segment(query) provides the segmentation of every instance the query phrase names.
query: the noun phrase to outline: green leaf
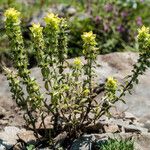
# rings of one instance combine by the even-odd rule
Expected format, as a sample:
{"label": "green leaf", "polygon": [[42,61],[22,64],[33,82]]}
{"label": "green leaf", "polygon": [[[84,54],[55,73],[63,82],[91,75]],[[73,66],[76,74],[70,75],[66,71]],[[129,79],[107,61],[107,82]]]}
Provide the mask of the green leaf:
{"label": "green leaf", "polygon": [[35,146],[34,145],[30,145],[26,147],[27,149],[28,150],[35,150]]}

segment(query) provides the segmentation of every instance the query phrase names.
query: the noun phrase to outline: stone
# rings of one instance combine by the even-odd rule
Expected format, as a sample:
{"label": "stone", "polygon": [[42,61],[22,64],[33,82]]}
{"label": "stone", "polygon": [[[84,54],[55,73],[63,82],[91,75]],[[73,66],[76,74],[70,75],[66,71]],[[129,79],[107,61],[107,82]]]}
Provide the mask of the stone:
{"label": "stone", "polygon": [[85,135],[81,137],[80,138],[75,140],[72,145],[70,149],[71,150],[92,150],[92,141],[96,140],[95,139],[94,136],[90,135]]}
{"label": "stone", "polygon": [[94,138],[95,136],[95,141],[101,141],[109,139],[107,138],[122,139],[130,139],[134,141],[134,146],[135,150],[150,150],[150,133],[143,133],[139,134],[131,133],[106,133],[102,134],[93,134]]}
{"label": "stone", "polygon": [[18,140],[17,134],[21,131],[25,129],[19,129],[18,127],[12,126],[8,126],[4,128],[4,131],[1,131],[0,134],[0,140],[1,138],[0,144],[4,145],[6,148],[7,149],[13,148],[11,147],[17,143],[17,138]]}
{"label": "stone", "polygon": [[143,125],[143,127],[148,129],[148,132],[150,132],[150,123],[149,122],[145,122]]}
{"label": "stone", "polygon": [[9,122],[8,119],[1,119],[0,121],[0,125],[4,125],[2,126],[6,125],[4,126],[8,125]]}
{"label": "stone", "polygon": [[0,150],[6,150],[6,147],[4,145],[0,144]]}
{"label": "stone", "polygon": [[57,146],[61,145],[63,143],[67,136],[67,132],[64,132],[60,134],[54,138],[55,147],[57,148]]}
{"label": "stone", "polygon": [[110,123],[113,123],[117,125],[122,131],[123,132],[134,132],[143,133],[144,131],[144,133],[148,132],[148,129],[141,126],[139,125],[141,124],[131,124],[130,121],[126,120],[119,119],[115,119]]}
{"label": "stone", "polygon": [[74,141],[73,146],[72,144],[71,150],[92,150],[91,147],[95,146],[92,144],[102,141],[106,141],[110,138],[117,139],[130,139],[134,141],[134,144],[135,150],[149,150],[150,148],[150,133],[143,133],[139,134],[133,133],[105,133],[101,134],[95,134],[85,135],[78,139]]}
{"label": "stone", "polygon": [[110,125],[105,125],[104,128],[105,132],[108,133],[114,133],[119,132],[119,127],[115,124],[108,124]]}
{"label": "stone", "polygon": [[28,144],[35,144],[37,139],[35,136],[33,131],[21,131],[23,132],[19,132],[17,135],[20,140]]}
{"label": "stone", "polygon": [[73,7],[69,7],[67,10],[67,14],[71,16],[76,14],[76,9]]}
{"label": "stone", "polygon": [[109,119],[101,121],[100,123],[104,126],[104,125],[108,125],[107,126],[112,124],[121,126],[128,125],[129,125],[129,121],[121,119],[111,118],[109,118]]}
{"label": "stone", "polygon": [[77,18],[82,21],[83,20],[85,20],[90,18],[92,17],[88,14],[86,13],[82,13],[78,15],[77,14]]}
{"label": "stone", "polygon": [[13,150],[21,150],[24,149],[22,150],[26,149],[24,145],[20,142],[17,143],[13,146]]}
{"label": "stone", "polygon": [[126,133],[127,132],[134,132],[143,133],[147,133],[148,131],[148,129],[138,126],[132,125],[124,125],[123,127]]}
{"label": "stone", "polygon": [[133,120],[137,120],[137,116],[136,118],[132,113],[128,112],[124,112],[124,118],[127,119]]}
{"label": "stone", "polygon": [[[45,129],[45,127],[46,127],[46,129],[49,129],[53,127],[51,124],[51,116],[48,116],[44,119],[44,126],[43,126],[42,120],[41,119],[38,119],[38,121],[35,123],[35,125],[37,129]],[[46,126],[44,127],[44,126]]]}
{"label": "stone", "polygon": [[148,128],[147,128],[141,124],[137,122],[134,122],[134,124],[129,120],[123,119],[125,118],[119,119],[115,118],[111,118],[107,120],[100,121],[101,126],[105,127],[104,128],[104,131],[107,133],[112,132],[110,133],[121,132],[130,132],[143,133],[147,133],[149,131]]}
{"label": "stone", "polygon": [[4,108],[0,106],[0,119],[4,118],[5,116],[6,110]]}
{"label": "stone", "polygon": [[104,129],[103,131],[103,124],[102,126],[101,122],[97,122],[96,124],[91,124],[89,125],[85,128],[82,130],[86,133],[103,133]]}
{"label": "stone", "polygon": [[67,7],[63,4],[58,5],[56,6],[56,10],[59,12],[64,12],[64,11],[66,8]]}
{"label": "stone", "polygon": [[149,145],[150,141],[150,133],[143,133],[140,135],[135,135],[133,138],[135,142],[135,150],[150,150],[150,143]]}

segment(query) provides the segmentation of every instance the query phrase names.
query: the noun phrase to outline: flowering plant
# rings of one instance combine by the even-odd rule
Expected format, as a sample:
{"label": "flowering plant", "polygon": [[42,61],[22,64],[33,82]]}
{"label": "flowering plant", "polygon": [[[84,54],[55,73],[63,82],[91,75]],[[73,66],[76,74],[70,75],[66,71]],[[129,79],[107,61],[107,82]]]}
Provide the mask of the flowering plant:
{"label": "flowering plant", "polygon": [[[30,71],[28,68],[27,58],[20,27],[20,13],[16,10],[10,7],[5,14],[6,19],[5,21],[7,34],[11,45],[14,64],[16,71],[12,71],[4,66],[3,67],[11,89],[13,99],[15,99],[19,107],[25,111],[24,118],[28,126],[31,125],[38,139],[40,132],[36,125],[36,124],[40,119],[40,126],[44,127],[45,132],[42,134],[49,143],[52,148],[56,148],[58,141],[56,141],[57,136],[62,133],[66,133],[65,139],[69,139],[71,141],[84,133],[85,129],[89,125],[98,121],[101,116],[108,112],[114,103],[120,100],[124,101],[122,98],[127,91],[131,91],[134,82],[138,83],[138,76],[144,73],[150,65],[149,57],[150,59],[150,39],[149,28],[143,27],[139,31],[138,39],[139,43],[139,47],[141,50],[140,56],[138,62],[134,65],[133,74],[129,76],[125,85],[120,86],[116,79],[109,77],[106,82],[104,88],[104,95],[99,103],[93,99],[97,94],[94,90],[96,86],[94,82],[95,73],[94,68],[96,64],[97,53],[96,42],[96,35],[91,32],[86,32],[82,34],[83,44],[83,52],[85,60],[84,65],[80,58],[75,58],[72,64],[66,60],[67,52],[67,25],[65,19],[60,18],[56,15],[52,14],[48,14],[45,18],[46,26],[45,28],[41,27],[40,24],[33,24],[30,28],[33,37],[32,39],[34,44],[35,56],[42,74],[46,92],[41,94],[40,87],[35,79],[30,77]],[[49,117],[50,128],[46,127],[45,120]],[[65,71],[67,67],[71,70],[69,72]],[[23,91],[23,84],[27,88]],[[27,96],[24,95],[26,91]],[[117,92],[120,92],[118,96]]]}

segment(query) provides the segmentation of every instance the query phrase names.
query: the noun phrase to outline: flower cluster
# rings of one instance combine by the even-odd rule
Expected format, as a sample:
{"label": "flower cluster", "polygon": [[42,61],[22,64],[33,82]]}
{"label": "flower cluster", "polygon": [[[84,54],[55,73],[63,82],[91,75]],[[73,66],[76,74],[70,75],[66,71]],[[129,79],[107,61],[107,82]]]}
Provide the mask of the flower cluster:
{"label": "flower cluster", "polygon": [[81,69],[82,65],[81,59],[79,58],[75,58],[73,63],[73,67],[79,69]]}
{"label": "flower cluster", "polygon": [[43,28],[44,27],[41,27],[39,23],[37,24],[33,23],[32,26],[33,27],[30,27],[31,32],[32,32],[34,37],[36,37],[41,36]]}
{"label": "flower cluster", "polygon": [[86,58],[90,58],[94,60],[95,59],[96,59],[97,50],[95,46],[97,45],[95,38],[96,38],[96,37],[95,33],[94,35],[92,31],[88,32],[84,32],[82,36],[81,36],[84,43],[83,46],[83,54],[84,54]]}
{"label": "flower cluster", "polygon": [[[15,67],[19,68],[26,67],[27,67],[26,56],[24,53],[23,47],[24,47],[22,35],[20,25],[20,12],[19,12],[13,8],[9,8],[8,11],[7,9],[4,15],[5,15],[5,23],[6,31],[7,35],[11,41],[12,52],[13,56],[12,54],[15,63]],[[22,62],[17,63],[20,59],[21,57]]]}
{"label": "flower cluster", "polygon": [[6,18],[8,20],[14,23],[15,24],[16,23],[20,23],[19,16],[20,18],[20,12],[19,12],[13,8],[9,8],[8,11],[7,9],[4,15]]}
{"label": "flower cluster", "polygon": [[106,81],[105,86],[106,94],[109,100],[110,100],[114,99],[118,85],[117,87],[117,80],[112,77],[110,77],[107,79],[107,83]]}
{"label": "flower cluster", "polygon": [[50,26],[55,30],[59,30],[59,24],[61,19],[56,15],[52,14],[54,13],[51,13],[47,14],[47,15],[44,19],[46,24]]}
{"label": "flower cluster", "polygon": [[94,32],[91,31],[89,32],[84,32],[82,36],[82,38],[85,44],[86,43],[88,45],[92,46],[96,46],[96,40],[95,42],[96,35],[92,33]]}
{"label": "flower cluster", "polygon": [[97,44],[95,40],[96,36],[92,31],[88,32],[84,32],[82,36],[81,36],[84,43],[83,44],[83,53],[85,57],[85,58],[87,61],[86,65],[84,66],[85,74],[87,78],[85,80],[85,88],[88,88],[90,91],[91,94],[92,90],[92,83],[94,70],[93,69],[97,55],[96,43]]}
{"label": "flower cluster", "polygon": [[149,33],[149,28],[148,27],[142,26],[142,28],[138,30],[138,41],[144,41],[147,37],[148,39]]}
{"label": "flower cluster", "polygon": [[107,80],[105,87],[107,89],[111,91],[116,91],[117,87],[117,80],[112,77],[109,77]]}
{"label": "flower cluster", "polygon": [[48,48],[46,52],[47,54],[47,55],[51,56],[49,60],[49,63],[52,65],[55,60],[51,57],[54,57],[55,58],[57,54],[58,39],[58,35],[60,30],[60,24],[61,20],[58,16],[51,13],[50,13],[48,14],[46,15],[48,16],[45,16],[44,20],[46,24],[46,26],[44,30],[45,39],[45,43],[47,47]]}
{"label": "flower cluster", "polygon": [[50,84],[49,78],[50,74],[49,76],[50,72],[49,65],[47,62],[47,58],[46,60],[47,56],[45,54],[45,44],[43,36],[43,27],[40,26],[40,24],[33,24],[31,28],[30,26],[31,33],[32,31],[33,39],[34,47],[36,59],[37,59],[38,65],[41,69],[41,72],[43,76],[43,80],[45,81],[45,86],[48,91],[49,88],[49,82]]}
{"label": "flower cluster", "polygon": [[139,45],[139,49],[141,53],[146,53],[150,54],[150,32],[149,34],[150,30],[148,27],[143,26],[142,28],[138,30],[138,37],[137,35]]}
{"label": "flower cluster", "polygon": [[34,38],[35,45],[39,45],[38,46],[40,45],[40,48],[43,49],[44,47],[44,42],[43,35],[42,30],[43,32],[43,27],[41,27],[39,23],[37,24],[33,24],[31,28],[30,26],[30,29]]}
{"label": "flower cluster", "polygon": [[[7,36],[9,37],[11,46],[12,46],[12,54],[14,62],[16,69],[18,69],[18,74],[21,78],[21,84],[22,82],[25,86],[26,84],[26,90],[29,95],[28,98],[28,102],[33,105],[30,106],[35,109],[39,107],[40,107],[42,100],[42,96],[39,90],[39,86],[36,82],[35,79],[32,79],[29,74],[30,74],[30,72],[27,67],[28,65],[26,51],[25,51],[23,39],[21,30],[20,25],[20,12],[19,12],[13,8],[9,8],[11,9],[6,10],[5,15],[6,18],[5,23]],[[36,25],[35,29],[37,30],[38,27]]]}

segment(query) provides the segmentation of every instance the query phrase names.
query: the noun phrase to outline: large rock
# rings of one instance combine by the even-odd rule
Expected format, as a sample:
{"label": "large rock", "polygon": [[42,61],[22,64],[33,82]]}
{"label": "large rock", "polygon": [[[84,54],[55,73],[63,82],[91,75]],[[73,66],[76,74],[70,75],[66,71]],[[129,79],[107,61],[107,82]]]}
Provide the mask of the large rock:
{"label": "large rock", "polygon": [[[131,73],[131,69],[133,68],[133,64],[137,61],[138,57],[138,53],[128,52],[120,53],[122,52],[118,53],[114,53],[105,55],[99,55],[97,59],[97,60],[100,65],[101,66],[96,67],[96,72],[97,76],[96,78],[96,82],[99,83],[103,82],[108,76],[112,76],[116,78],[121,82],[123,82],[123,79],[126,75]],[[126,105],[121,102],[117,102],[117,107],[120,111],[124,112],[126,110],[131,113],[136,117],[140,118],[141,121],[145,123],[147,122],[147,126],[150,124],[146,121],[150,118],[149,110],[150,106],[150,79],[149,81],[150,73],[150,69],[148,69],[143,76],[140,76],[140,81],[138,85],[135,85],[132,91],[132,95],[127,94],[124,98],[125,99],[127,104]],[[5,77],[1,73],[0,78],[0,102],[2,107],[7,110],[11,111],[12,115],[14,113],[14,109],[15,105],[14,101],[12,101],[10,92],[9,91],[8,82],[7,82]],[[37,78],[38,82],[42,85],[42,80],[40,70],[36,67],[32,69],[31,69],[33,77]],[[96,99],[99,101],[101,96],[102,95],[98,95]],[[44,90],[44,88],[42,88],[42,93]],[[16,120],[19,117],[17,116]]]}
{"label": "large rock", "polygon": [[33,145],[37,142],[37,138],[35,136],[33,131],[24,129],[25,128],[20,128],[13,126],[8,126],[3,129],[5,130],[0,131],[0,150],[10,149],[13,148],[13,149],[17,149],[17,147],[20,143],[21,142],[26,144],[27,145]]}
{"label": "large rock", "polygon": [[36,143],[37,138],[35,136],[33,131],[28,131],[24,130],[24,131],[19,132],[17,135],[19,139],[25,143],[30,144],[28,145],[32,144],[32,145]]}
{"label": "large rock", "polygon": [[6,147],[6,149],[9,149],[13,147],[17,142],[18,137],[17,136],[18,133],[23,131],[25,129],[20,129],[17,127],[11,126],[7,126],[9,127],[5,127],[3,132],[2,130],[0,133],[0,143],[1,147]]}
{"label": "large rock", "polygon": [[[123,82],[123,78],[128,74],[131,74],[131,69],[133,68],[133,64],[135,64],[138,58],[138,53],[126,52],[124,53],[114,53],[101,56],[98,56],[98,62],[101,66],[96,68],[96,74],[98,75],[97,80],[100,82],[101,79],[105,80],[104,79],[109,76],[112,76],[116,78],[121,82]],[[132,91],[132,95],[128,94],[123,98],[126,100],[126,104],[121,103],[123,102],[118,102],[117,105],[119,110],[123,112],[126,110],[129,112],[130,112],[137,117],[142,118],[146,118],[147,120],[150,116],[149,114],[150,100],[150,82],[149,78],[150,74],[150,69],[148,69],[145,73],[144,75],[139,77],[139,84],[134,86],[133,90]],[[97,95],[97,100],[99,100],[101,96],[100,94],[98,97]]]}

